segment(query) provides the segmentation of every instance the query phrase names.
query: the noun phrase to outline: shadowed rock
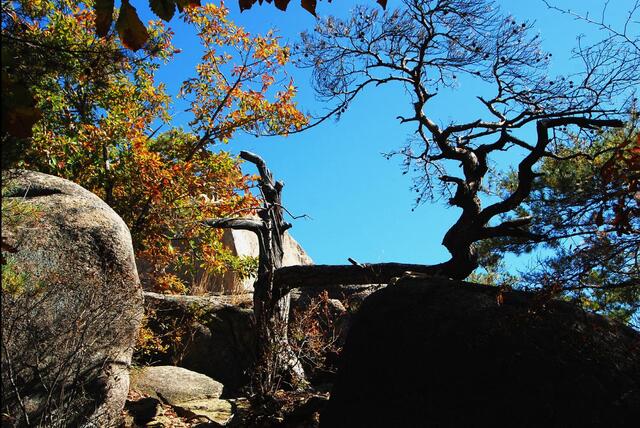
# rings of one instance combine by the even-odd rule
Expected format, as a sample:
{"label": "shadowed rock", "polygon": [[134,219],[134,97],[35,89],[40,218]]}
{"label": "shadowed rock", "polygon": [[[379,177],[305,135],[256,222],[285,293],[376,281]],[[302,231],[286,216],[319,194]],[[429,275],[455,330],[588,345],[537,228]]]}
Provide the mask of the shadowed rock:
{"label": "shadowed rock", "polygon": [[150,356],[147,361],[162,364],[177,365],[211,377],[225,384],[225,393],[236,390],[248,383],[250,370],[255,362],[256,336],[253,318],[253,311],[246,306],[251,304],[251,297],[209,296],[190,296],[164,295],[145,291],[145,307],[149,317],[147,326],[158,336],[172,334],[171,329],[181,331],[181,340],[170,346],[168,350]]}
{"label": "shadowed rock", "polygon": [[439,279],[405,280],[376,292],[367,298],[355,318],[343,351],[341,365],[328,405],[321,417],[321,427],[344,427],[493,426],[530,427],[548,426],[613,427],[635,426],[640,418],[640,336],[634,330],[588,313],[566,302],[540,300],[524,293],[504,293],[499,300],[497,288]]}

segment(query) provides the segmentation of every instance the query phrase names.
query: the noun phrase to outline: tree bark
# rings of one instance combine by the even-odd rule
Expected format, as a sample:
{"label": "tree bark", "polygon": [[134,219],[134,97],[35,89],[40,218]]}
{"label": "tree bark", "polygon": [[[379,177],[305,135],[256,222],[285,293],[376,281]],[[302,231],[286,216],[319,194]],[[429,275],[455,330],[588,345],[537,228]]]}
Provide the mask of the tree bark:
{"label": "tree bark", "polygon": [[381,284],[389,284],[394,278],[398,278],[410,273],[432,276],[454,277],[450,274],[454,272],[452,264],[448,262],[435,265],[406,264],[398,263],[388,263],[353,265],[299,265],[283,267],[275,272],[274,282],[277,289],[286,292],[294,288],[309,287],[319,287],[328,288],[346,285]]}
{"label": "tree bark", "polygon": [[284,183],[275,181],[271,172],[267,167],[263,159],[252,153],[243,151],[239,154],[241,158],[256,165],[260,175],[259,187],[262,193],[264,204],[258,211],[259,220],[235,218],[207,220],[203,223],[213,227],[249,230],[257,234],[259,245],[259,260],[257,278],[255,282],[253,299],[258,341],[257,358],[258,363],[255,372],[254,385],[260,394],[264,395],[274,392],[283,381],[295,387],[305,382],[304,370],[288,343],[288,323],[290,304],[289,290],[283,291],[280,285],[274,282],[275,274],[282,265],[284,232],[292,226],[284,221],[281,194]]}

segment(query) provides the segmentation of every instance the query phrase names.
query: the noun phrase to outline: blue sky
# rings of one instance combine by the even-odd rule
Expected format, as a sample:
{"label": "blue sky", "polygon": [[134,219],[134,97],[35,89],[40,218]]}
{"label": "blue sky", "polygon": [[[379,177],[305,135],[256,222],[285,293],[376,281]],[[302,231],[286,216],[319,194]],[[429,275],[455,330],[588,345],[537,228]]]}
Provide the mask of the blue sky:
{"label": "blue sky", "polygon": [[[293,214],[308,214],[313,220],[301,219],[293,221],[294,226],[291,233],[318,264],[344,264],[349,257],[368,263],[382,262],[433,263],[446,260],[449,254],[440,243],[445,232],[457,218],[458,210],[439,204],[424,203],[413,211],[415,194],[410,191],[411,174],[402,175],[399,158],[386,159],[380,154],[399,149],[413,130],[410,125],[400,125],[396,117],[409,111],[411,106],[401,87],[382,87],[366,92],[356,100],[338,122],[331,120],[305,132],[285,137],[255,137],[241,134],[228,144],[218,148],[236,153],[243,149],[253,151],[265,159],[277,178],[286,182],[282,197],[286,206]],[[518,20],[534,20],[543,40],[543,47],[553,54],[552,73],[565,74],[577,71],[569,57],[578,35],[583,34],[592,39],[599,36],[595,29],[546,8],[542,0],[502,0],[497,2],[505,12],[512,14]],[[276,28],[283,41],[293,44],[297,41],[300,32],[313,29],[317,21],[293,0],[285,14],[266,2],[240,14],[236,0],[227,2],[232,20],[252,33],[263,33],[270,28]],[[169,26],[177,32],[173,43],[183,51],[169,64],[160,70],[159,79],[167,83],[170,93],[175,94],[181,81],[192,73],[200,54],[197,39],[193,31],[174,18]],[[472,83],[464,81],[456,92],[438,95],[434,115],[443,123],[462,117],[472,117],[475,111],[473,99],[480,89]],[[310,71],[289,68],[299,90],[298,102],[302,111],[321,112],[326,106],[316,100],[310,85]],[[378,7],[373,0],[363,2],[345,0],[329,3],[325,0],[318,3],[317,13],[321,16],[331,14],[346,18],[350,10],[358,3]],[[557,6],[585,13],[588,6],[595,13],[600,13],[604,0],[554,0]],[[613,0],[606,18],[613,23],[621,21],[629,0]],[[506,166],[518,160],[517,154],[497,158],[498,165]],[[145,3],[134,2],[143,17],[150,17]],[[175,115],[175,123],[185,123],[189,117],[185,113]],[[400,6],[400,0],[389,0],[388,9]],[[525,262],[511,259],[513,266],[523,266]],[[521,137],[531,137],[530,131],[525,130]]]}

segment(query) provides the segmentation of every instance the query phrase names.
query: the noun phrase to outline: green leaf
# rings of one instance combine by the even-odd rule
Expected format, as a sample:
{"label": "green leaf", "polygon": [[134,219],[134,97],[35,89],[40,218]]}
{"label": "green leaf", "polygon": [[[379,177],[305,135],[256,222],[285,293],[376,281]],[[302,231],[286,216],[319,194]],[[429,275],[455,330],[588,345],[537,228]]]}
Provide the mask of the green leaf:
{"label": "green leaf", "polygon": [[286,11],[288,4],[290,0],[275,0],[275,4],[276,6],[279,10]]}
{"label": "green leaf", "polygon": [[128,0],[123,0],[119,15],[116,24],[116,28],[124,46],[134,51],[138,50],[145,44],[149,37],[147,30],[138,16],[135,8],[131,6]]}
{"label": "green leaf", "polygon": [[301,0],[301,6],[310,13],[314,16],[317,16],[315,11],[317,2],[316,0]]}
{"label": "green leaf", "polygon": [[176,6],[175,0],[149,0],[149,5],[152,11],[160,18],[166,21],[170,21],[173,16],[175,12]]}
{"label": "green leaf", "polygon": [[94,7],[95,14],[95,18],[96,34],[100,37],[105,37],[109,30],[113,21],[114,0],[95,0]]}

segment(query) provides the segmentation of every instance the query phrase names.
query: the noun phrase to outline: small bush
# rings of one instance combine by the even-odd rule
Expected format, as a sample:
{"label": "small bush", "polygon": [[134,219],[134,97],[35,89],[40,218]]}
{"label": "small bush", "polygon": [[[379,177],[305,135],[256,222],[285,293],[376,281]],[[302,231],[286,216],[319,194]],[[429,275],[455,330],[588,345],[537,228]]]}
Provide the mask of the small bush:
{"label": "small bush", "polygon": [[343,345],[343,328],[347,315],[336,309],[334,301],[330,299],[327,290],[310,300],[309,304],[302,308],[294,309],[289,325],[289,339],[293,350],[297,355],[312,383],[321,383],[331,378],[336,371],[336,361]]}

